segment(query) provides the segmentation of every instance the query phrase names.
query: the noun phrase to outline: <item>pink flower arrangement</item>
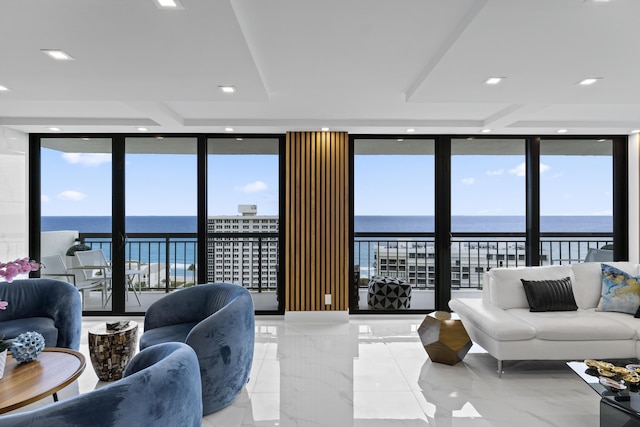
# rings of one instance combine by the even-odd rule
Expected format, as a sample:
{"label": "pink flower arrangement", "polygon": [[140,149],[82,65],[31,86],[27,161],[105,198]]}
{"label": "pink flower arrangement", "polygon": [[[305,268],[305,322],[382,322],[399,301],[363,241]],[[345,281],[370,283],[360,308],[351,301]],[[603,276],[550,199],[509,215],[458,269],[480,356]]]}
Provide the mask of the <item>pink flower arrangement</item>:
{"label": "pink flower arrangement", "polygon": [[7,282],[12,282],[15,277],[20,274],[26,273],[37,270],[41,267],[39,263],[27,257],[10,262],[5,263],[0,262],[0,278],[4,277]]}
{"label": "pink flower arrangement", "polygon": [[[11,283],[17,275],[37,270],[41,267],[39,263],[27,257],[6,263],[0,262],[0,278],[4,277],[7,282]],[[8,303],[7,301],[0,300],[0,310],[6,310]],[[0,337],[0,343],[3,341]]]}

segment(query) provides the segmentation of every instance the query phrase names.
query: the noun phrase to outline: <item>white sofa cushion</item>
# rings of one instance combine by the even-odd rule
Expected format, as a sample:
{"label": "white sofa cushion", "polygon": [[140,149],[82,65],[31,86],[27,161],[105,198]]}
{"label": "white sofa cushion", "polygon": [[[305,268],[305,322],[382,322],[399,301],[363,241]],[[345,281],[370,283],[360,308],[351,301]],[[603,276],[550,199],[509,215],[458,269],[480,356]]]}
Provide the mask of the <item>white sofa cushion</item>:
{"label": "white sofa cushion", "polygon": [[521,279],[536,281],[537,280],[555,280],[567,277],[571,277],[572,287],[575,282],[573,271],[569,266],[542,266],[540,267],[502,268],[495,268],[490,270],[487,274],[489,281],[489,292],[490,302],[496,306],[503,309],[525,308],[529,309],[529,306]]}
{"label": "white sofa cushion", "polygon": [[636,335],[635,329],[608,316],[608,314],[585,310],[558,312],[537,312],[533,313],[526,309],[511,309],[506,312],[532,325],[536,330],[536,338],[541,340],[572,341],[620,340],[633,339]]}
{"label": "white sofa cushion", "polygon": [[[575,277],[573,289],[576,302],[579,308],[584,309],[595,308],[598,304],[601,296],[602,288],[602,282],[601,263],[582,263],[570,265]],[[628,262],[608,262],[606,263],[635,276],[639,275],[638,269],[638,265]]]}

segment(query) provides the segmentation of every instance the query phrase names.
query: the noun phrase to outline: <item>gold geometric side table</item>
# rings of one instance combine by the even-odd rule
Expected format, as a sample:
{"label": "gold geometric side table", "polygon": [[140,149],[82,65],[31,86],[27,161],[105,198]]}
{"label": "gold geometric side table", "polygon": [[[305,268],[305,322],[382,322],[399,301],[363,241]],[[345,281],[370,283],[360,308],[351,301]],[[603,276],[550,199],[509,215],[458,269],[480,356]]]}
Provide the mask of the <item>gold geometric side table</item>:
{"label": "gold geometric side table", "polygon": [[96,374],[101,381],[114,381],[122,378],[125,369],[135,352],[137,345],[137,334],[138,326],[136,321],[130,321],[126,327],[118,330],[113,330],[107,329],[106,322],[89,329],[88,336],[89,352],[92,365]]}
{"label": "gold geometric side table", "polygon": [[439,311],[427,315],[418,329],[418,333],[422,343],[430,359],[434,362],[442,363],[450,365],[454,365],[463,359],[472,346],[472,342],[463,325],[461,320],[452,318],[451,313]]}

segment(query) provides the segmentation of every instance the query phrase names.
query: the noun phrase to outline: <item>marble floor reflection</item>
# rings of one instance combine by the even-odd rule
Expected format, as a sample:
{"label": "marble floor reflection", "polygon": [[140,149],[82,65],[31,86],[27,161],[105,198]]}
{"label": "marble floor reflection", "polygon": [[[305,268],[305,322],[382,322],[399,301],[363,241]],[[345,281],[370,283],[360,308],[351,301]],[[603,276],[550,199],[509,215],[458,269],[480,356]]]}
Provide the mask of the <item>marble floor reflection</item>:
{"label": "marble floor reflection", "polygon": [[585,427],[599,425],[599,397],[561,362],[505,362],[506,373],[499,379],[496,373],[496,360],[475,346],[460,364],[451,366],[430,362],[417,334],[417,329],[425,316],[351,316],[349,323],[337,324],[287,323],[280,319],[261,317],[256,322],[256,347],[251,379],[245,391],[233,405],[203,419],[203,426],[377,426],[534,426]]}
{"label": "marble floor reflection", "polygon": [[[499,379],[496,373],[496,360],[475,346],[460,364],[451,366],[430,362],[416,333],[424,315],[392,316],[351,316],[349,323],[286,323],[281,317],[261,316],[256,317],[256,346],[250,382],[237,400],[227,408],[203,418],[204,427],[271,426],[392,427],[403,426],[483,426],[526,427],[533,426],[586,427],[599,425],[599,397],[561,362],[505,362],[505,375]],[[105,318],[84,318],[81,351],[87,358],[87,368],[78,381],[59,393],[61,399],[105,385],[98,380],[90,364],[87,343],[87,331]],[[142,332],[143,318],[131,318],[137,321]],[[51,403],[46,399],[33,405]]]}

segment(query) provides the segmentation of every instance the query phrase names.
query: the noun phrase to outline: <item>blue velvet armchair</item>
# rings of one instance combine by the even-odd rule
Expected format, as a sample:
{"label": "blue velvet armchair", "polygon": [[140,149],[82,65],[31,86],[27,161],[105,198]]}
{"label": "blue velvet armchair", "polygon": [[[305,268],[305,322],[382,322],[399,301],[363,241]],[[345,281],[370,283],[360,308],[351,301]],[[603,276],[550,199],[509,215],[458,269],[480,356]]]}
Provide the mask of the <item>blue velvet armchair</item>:
{"label": "blue velvet armchair", "polygon": [[151,347],[137,354],[131,361],[125,370],[123,378],[96,390],[54,403],[32,411],[4,416],[0,416],[0,427],[22,427],[45,426],[67,427],[78,426],[107,427],[163,426],[200,427],[202,422],[202,410],[201,383],[197,358],[193,349],[183,343],[168,343]]}
{"label": "blue velvet armchair", "polygon": [[11,283],[5,282],[0,282],[0,300],[8,301],[8,306],[5,311],[0,311],[0,334],[8,338],[14,338],[23,332],[34,331],[41,333],[45,339],[45,346],[50,347],[60,347],[79,350],[82,324],[82,308],[80,296],[76,288],[72,285],[66,282],[58,280],[41,278],[35,279],[16,280]]}
{"label": "blue velvet armchair", "polygon": [[143,335],[140,340],[140,348],[144,348],[163,342],[178,341],[190,345],[196,352],[200,366],[202,389],[203,413],[206,415],[222,409],[234,401],[248,381],[253,359],[255,334],[254,325],[254,309],[252,297],[248,290],[240,285],[221,283],[199,285],[174,292],[153,303],[146,312]]}

